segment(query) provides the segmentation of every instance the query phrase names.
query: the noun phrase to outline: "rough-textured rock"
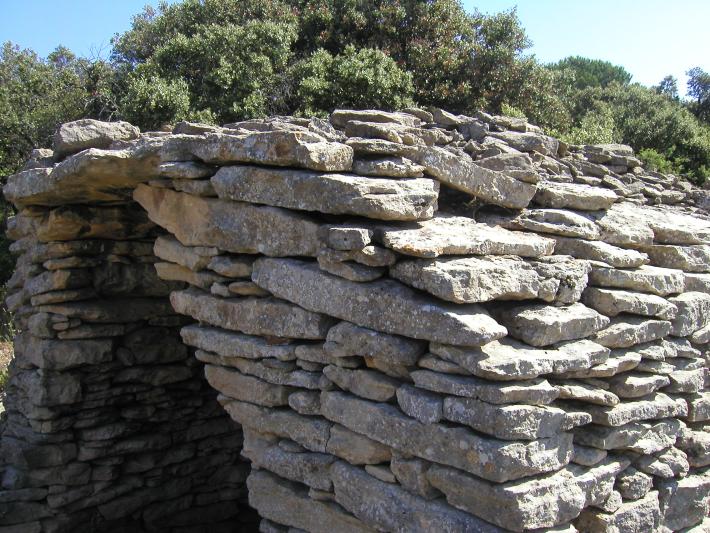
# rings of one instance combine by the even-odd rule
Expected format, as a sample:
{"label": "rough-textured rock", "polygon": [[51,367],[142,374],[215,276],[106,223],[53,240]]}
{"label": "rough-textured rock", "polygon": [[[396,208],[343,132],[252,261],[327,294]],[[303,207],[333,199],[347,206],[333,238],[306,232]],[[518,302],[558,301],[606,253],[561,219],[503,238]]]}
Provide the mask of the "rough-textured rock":
{"label": "rough-textured rock", "polygon": [[555,253],[569,255],[577,258],[604,262],[614,267],[623,268],[630,268],[640,266],[648,262],[648,255],[637,251],[617,247],[602,241],[591,241],[580,239],[552,235],[551,237],[556,241],[555,248]]}
{"label": "rough-textured rock", "polygon": [[684,292],[684,277],[682,271],[649,266],[642,266],[638,268],[629,270],[615,269],[609,267],[594,265],[589,276],[590,285],[602,287],[619,288],[663,296]]}
{"label": "rough-textured rock", "polygon": [[439,215],[428,221],[422,222],[410,227],[385,227],[376,231],[384,245],[402,254],[420,257],[437,257],[443,255],[517,255],[523,257],[536,257],[552,254],[555,242],[548,238],[522,234],[494,226],[478,223],[469,218]]}
{"label": "rough-textured rock", "polygon": [[320,246],[317,235],[318,227],[310,218],[277,208],[253,206],[246,204],[237,204],[221,200],[200,198],[183,193],[139,185],[134,194],[135,200],[145,208],[152,220],[171,231],[184,246],[213,246],[227,251],[239,253],[261,253],[274,256],[298,255],[315,256]]}
{"label": "rough-textured rock", "polygon": [[435,212],[438,193],[438,183],[425,179],[398,180],[367,178],[343,174],[324,174],[302,171],[262,168],[254,166],[231,166],[220,169],[210,180],[220,198],[293,209],[335,214],[348,214],[383,220],[418,220],[431,218]]}
{"label": "rough-textured rock", "polygon": [[658,499],[658,492],[649,492],[646,497],[638,500],[624,503],[614,513],[606,513],[602,511],[584,510],[575,522],[575,526],[581,531],[612,531],[628,533],[641,533],[651,531],[657,531],[661,521],[661,516]]}
{"label": "rough-textured rock", "polygon": [[533,199],[534,203],[543,207],[550,208],[562,208],[594,211],[597,210],[608,209],[619,197],[611,190],[581,184],[548,182],[538,184],[538,189]]}
{"label": "rough-textured rock", "polygon": [[522,208],[527,206],[536,192],[536,186],[507,177],[504,173],[489,170],[444,149],[436,147],[429,147],[420,159],[420,163],[425,167],[426,172],[450,187],[470,194],[479,198],[484,202],[510,208]]}
{"label": "rough-textured rock", "polygon": [[139,129],[126,122],[103,122],[91,119],[83,119],[62,124],[54,134],[53,143],[54,154],[58,158],[90,148],[107,148],[115,141],[126,141],[136,139],[140,133]]}
{"label": "rough-textured rock", "polygon": [[171,293],[171,303],[177,311],[212,325],[242,332],[247,334],[291,338],[321,339],[326,337],[327,331],[333,323],[332,319],[322,314],[311,312],[284,301],[272,298],[236,298],[226,299],[218,298],[193,289]]}
{"label": "rough-textured rock", "polygon": [[555,307],[538,304],[529,304],[513,306],[500,311],[497,315],[499,320],[505,325],[511,336],[533,346],[548,346],[562,341],[580,339],[591,335],[609,325],[609,319],[580,303],[564,307]]}
{"label": "rough-textured rock", "polygon": [[276,296],[293,302],[307,309],[350,321],[361,326],[410,337],[462,345],[480,345],[505,335],[505,328],[499,325],[482,309],[476,306],[453,307],[431,303],[404,286],[392,281],[374,281],[367,287],[323,273],[311,263],[293,260],[277,260],[259,259],[254,266],[253,281]]}
{"label": "rough-textured rock", "polygon": [[590,287],[584,292],[583,301],[586,305],[609,317],[614,317],[621,313],[627,313],[655,317],[666,320],[671,320],[676,317],[678,310],[677,306],[665,299],[655,295],[628,291],[607,289]]}
{"label": "rough-textured rock", "polygon": [[471,303],[495,300],[519,300],[539,298],[548,301],[556,300],[563,278],[566,286],[573,285],[572,278],[583,278],[585,285],[587,269],[586,264],[574,277],[574,266],[568,263],[555,271],[555,264],[529,263],[517,257],[483,257],[448,258],[432,260],[423,259],[403,260],[390,268],[390,275],[409,285],[428,292],[444,300],[459,303]]}
{"label": "rough-textured rock", "polygon": [[277,166],[292,166],[322,171],[346,171],[352,169],[353,149],[343,144],[327,141],[319,135],[309,132],[276,130],[239,135],[216,133],[207,134],[194,140],[189,148],[191,153],[203,161],[211,164],[240,163],[252,163]]}
{"label": "rough-textured rock", "polygon": [[549,528],[576,518],[587,505],[602,502],[612,489],[615,476],[628,464],[622,461],[607,461],[588,470],[575,465],[568,465],[559,472],[536,478],[496,485],[451,468],[435,464],[428,470],[427,477],[433,485],[445,494],[448,502],[454,506],[475,514],[495,524],[513,531],[522,531],[539,528]]}
{"label": "rough-textured rock", "polygon": [[[511,442],[483,438],[468,430],[461,428],[450,428],[437,424],[424,425],[403,415],[398,409],[388,405],[370,402],[336,392],[323,392],[321,400],[324,416],[329,420],[342,424],[352,430],[366,435],[373,439],[408,453],[436,462],[453,466],[487,479],[499,482],[557,469],[568,462],[571,455],[571,440],[566,434],[527,443]],[[466,450],[465,454],[459,453],[462,449]]]}

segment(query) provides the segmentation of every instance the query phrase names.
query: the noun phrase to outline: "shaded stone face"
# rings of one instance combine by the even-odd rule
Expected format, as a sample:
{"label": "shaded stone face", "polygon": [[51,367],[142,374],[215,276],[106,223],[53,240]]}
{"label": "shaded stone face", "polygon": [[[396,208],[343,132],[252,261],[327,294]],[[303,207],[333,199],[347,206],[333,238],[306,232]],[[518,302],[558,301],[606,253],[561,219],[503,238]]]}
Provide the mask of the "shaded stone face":
{"label": "shaded stone face", "polygon": [[130,124],[78,121],[59,128],[54,150],[35,150],[22,171],[8,178],[4,194],[18,209],[6,226],[18,267],[6,285],[7,304],[19,330],[0,413],[0,532],[151,531],[375,532],[698,531],[707,529],[710,500],[710,395],[707,369],[710,337],[710,227],[707,194],[680,179],[645,170],[625,145],[572,146],[548,136],[526,120],[477,112],[470,116],[414,107],[399,111],[336,110],[329,119],[275,116],[219,126],[181,121],[170,131],[141,133]]}

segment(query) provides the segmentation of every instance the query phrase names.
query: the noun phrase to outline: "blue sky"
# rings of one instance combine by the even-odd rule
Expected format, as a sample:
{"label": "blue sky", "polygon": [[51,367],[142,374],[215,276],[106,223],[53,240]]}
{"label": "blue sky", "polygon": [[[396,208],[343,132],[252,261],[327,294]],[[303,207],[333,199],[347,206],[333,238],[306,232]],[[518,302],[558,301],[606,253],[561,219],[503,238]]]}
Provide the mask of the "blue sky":
{"label": "blue sky", "polygon": [[[572,54],[607,60],[625,67],[634,76],[634,80],[647,85],[655,84],[669,73],[680,79],[682,93],[685,86],[685,71],[697,65],[710,72],[710,0],[541,0],[464,0],[465,7],[470,11],[474,6],[484,13],[493,13],[517,7],[523,25],[534,44],[530,52],[545,62],[552,62]],[[80,56],[108,55],[112,35],[130,28],[131,16],[141,11],[145,4],[157,5],[158,0],[1,0],[0,41],[12,41],[23,47],[30,47],[44,57],[59,44],[67,46]]]}

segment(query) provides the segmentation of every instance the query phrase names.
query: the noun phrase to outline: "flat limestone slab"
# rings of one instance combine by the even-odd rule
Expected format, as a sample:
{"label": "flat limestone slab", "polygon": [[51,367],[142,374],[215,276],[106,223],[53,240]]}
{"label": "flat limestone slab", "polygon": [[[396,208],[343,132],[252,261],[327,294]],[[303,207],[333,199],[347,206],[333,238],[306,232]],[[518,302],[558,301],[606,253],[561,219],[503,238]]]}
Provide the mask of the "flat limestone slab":
{"label": "flat limestone slab", "polygon": [[[528,262],[516,257],[463,257],[432,259],[409,259],[401,260],[390,268],[390,276],[416,288],[423,290],[441,299],[457,303],[472,303],[496,300],[522,300],[538,298],[547,301],[555,301],[558,297],[573,300],[580,295],[586,283],[588,268],[585,262],[576,262],[571,258],[563,264],[551,263]],[[577,286],[577,290],[559,292],[562,284],[564,288]]]}
{"label": "flat limestone slab", "polygon": [[507,176],[503,173],[487,169],[442,148],[430,147],[423,155],[419,162],[425,167],[427,173],[435,177],[440,181],[451,187],[482,199],[485,203],[518,209],[526,207],[530,202],[536,191],[535,185],[522,182]]}
{"label": "flat limestone slab", "polygon": [[582,300],[586,305],[609,317],[614,317],[621,313],[626,313],[645,316],[658,317],[665,320],[671,320],[677,316],[678,308],[673,303],[657,295],[629,291],[589,287],[584,292]]}
{"label": "flat limestone slab", "polygon": [[602,241],[593,241],[574,238],[550,235],[556,242],[555,249],[555,253],[568,255],[580,259],[584,259],[604,262],[614,267],[621,268],[629,268],[641,266],[649,261],[648,255],[639,251],[617,247]]}
{"label": "flat limestone slab", "polygon": [[591,211],[607,209],[618,199],[617,194],[608,189],[581,184],[550,182],[538,183],[538,189],[533,199],[533,203],[548,208],[558,208],[575,209]]}
{"label": "flat limestone slab", "polygon": [[565,307],[557,307],[539,304],[525,304],[499,310],[498,315],[500,320],[509,330],[510,335],[532,346],[547,346],[562,341],[580,339],[587,337],[606,327],[609,323],[609,319],[580,303],[576,303]]}
{"label": "flat limestone slab", "polygon": [[422,220],[431,218],[436,210],[439,186],[436,181],[424,178],[403,180],[363,177],[346,174],[326,174],[306,171],[288,170],[250,166],[224,166],[211,178],[211,182],[220,198],[330,214],[347,214],[382,220]]}
{"label": "flat limestone slab", "polygon": [[584,370],[606,361],[610,350],[587,339],[562,343],[555,346],[538,349],[512,339],[506,338],[475,348],[466,349],[434,343],[430,345],[431,352],[467,370],[476,376],[495,381],[507,381],[533,379],[539,376],[549,374],[560,374],[572,371]]}
{"label": "flat limestone slab", "polygon": [[679,269],[688,272],[692,272],[705,273],[710,272],[710,245],[687,245],[683,246],[675,245],[653,245],[644,248],[644,252],[649,256],[651,264],[661,267],[668,268]]}
{"label": "flat limestone slab", "polygon": [[561,434],[551,438],[528,442],[514,442],[482,437],[465,428],[454,428],[436,424],[423,424],[403,414],[395,406],[367,401],[339,392],[322,392],[321,397],[321,411],[327,419],[345,426],[349,429],[404,452],[429,460],[456,467],[488,480],[502,482],[558,469],[569,462],[572,453],[571,434]]}
{"label": "flat limestone slab", "polygon": [[233,202],[219,199],[203,198],[183,193],[141,185],[134,190],[134,198],[147,212],[151,220],[168,230],[185,246],[213,246],[222,250],[239,253],[259,253],[271,256],[316,256],[321,245],[317,235],[318,225],[309,217],[275,207],[257,206],[239,202]]}
{"label": "flat limestone slab", "polygon": [[633,401],[624,401],[613,407],[591,406],[585,406],[585,410],[591,414],[593,422],[600,425],[616,427],[633,422],[673,417],[682,417],[688,414],[688,405],[684,399],[674,399],[665,394],[657,392],[645,398]]}
{"label": "flat limestone slab", "polygon": [[352,169],[353,149],[341,143],[329,142],[319,135],[310,132],[300,131],[274,130],[240,135],[213,133],[192,137],[188,143],[188,151],[201,160],[210,164],[222,164],[239,162],[278,166],[297,167],[323,171],[346,171]]}
{"label": "flat limestone slab", "polygon": [[269,336],[286,338],[325,339],[328,329],[336,322],[329,317],[303,309],[290,303],[274,298],[218,298],[197,289],[188,289],[181,291],[174,291],[171,295],[170,300],[176,312],[190,316],[202,322],[232,330],[236,330],[250,335]]}
{"label": "flat limestone slab", "polygon": [[508,333],[480,307],[473,304],[457,306],[449,304],[437,304],[399,283],[391,280],[379,280],[366,284],[357,283],[325,273],[316,264],[292,259],[275,259],[263,258],[255,261],[252,279],[256,284],[275,295],[310,310],[352,322],[360,326],[403,336],[465,346],[477,346],[504,336]]}
{"label": "flat limestone slab", "polygon": [[376,234],[385,246],[405,255],[430,258],[446,255],[514,255],[522,257],[538,257],[552,254],[554,249],[554,240],[536,235],[510,231],[500,227],[479,223],[472,219],[465,217],[438,215],[432,219],[409,226],[395,227],[388,226],[376,229]]}
{"label": "flat limestone slab", "polygon": [[195,325],[184,326],[180,332],[183,342],[188,345],[207,351],[216,353],[223,357],[230,358],[236,357],[252,359],[271,358],[287,361],[296,359],[295,350],[297,345],[289,344],[271,344],[262,337],[248,335],[218,328]]}
{"label": "flat limestone slab", "polygon": [[457,470],[437,464],[432,465],[427,473],[427,479],[446,495],[447,501],[454,506],[507,529],[518,532],[541,528],[548,528],[573,520],[586,506],[602,503],[612,491],[616,475],[628,465],[628,460],[608,460],[590,468],[573,465],[568,465],[558,472],[534,478],[498,484],[493,484]]}
{"label": "flat limestone slab", "polygon": [[644,265],[634,269],[619,269],[594,264],[589,275],[589,285],[611,288],[618,288],[664,296],[672,294],[684,292],[685,281],[683,271],[675,269],[669,269],[652,266]]}

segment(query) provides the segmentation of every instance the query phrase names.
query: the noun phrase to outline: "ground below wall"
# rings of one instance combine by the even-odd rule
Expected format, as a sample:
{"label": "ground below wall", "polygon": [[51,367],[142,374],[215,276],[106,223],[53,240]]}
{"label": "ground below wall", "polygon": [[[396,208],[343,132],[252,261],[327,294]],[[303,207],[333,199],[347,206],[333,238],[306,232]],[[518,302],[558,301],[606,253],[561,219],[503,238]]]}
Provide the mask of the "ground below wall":
{"label": "ground below wall", "polygon": [[20,326],[2,442],[4,465],[0,532],[101,530],[248,531],[256,527],[244,499],[260,514],[262,532],[441,531],[701,531],[709,528],[710,472],[710,397],[707,374],[710,333],[710,223],[704,194],[677,178],[644,171],[629,146],[567,146],[522,120],[481,114],[469,117],[411,108],[403,112],[335,111],[329,121],[283,117],[243,122],[222,127],[181,123],[170,133],[141,133],[129,125],[81,121],[64,125],[57,134],[55,153],[36,152],[24,171],[10,178],[4,192],[20,209],[9,230],[19,257],[9,300]]}

